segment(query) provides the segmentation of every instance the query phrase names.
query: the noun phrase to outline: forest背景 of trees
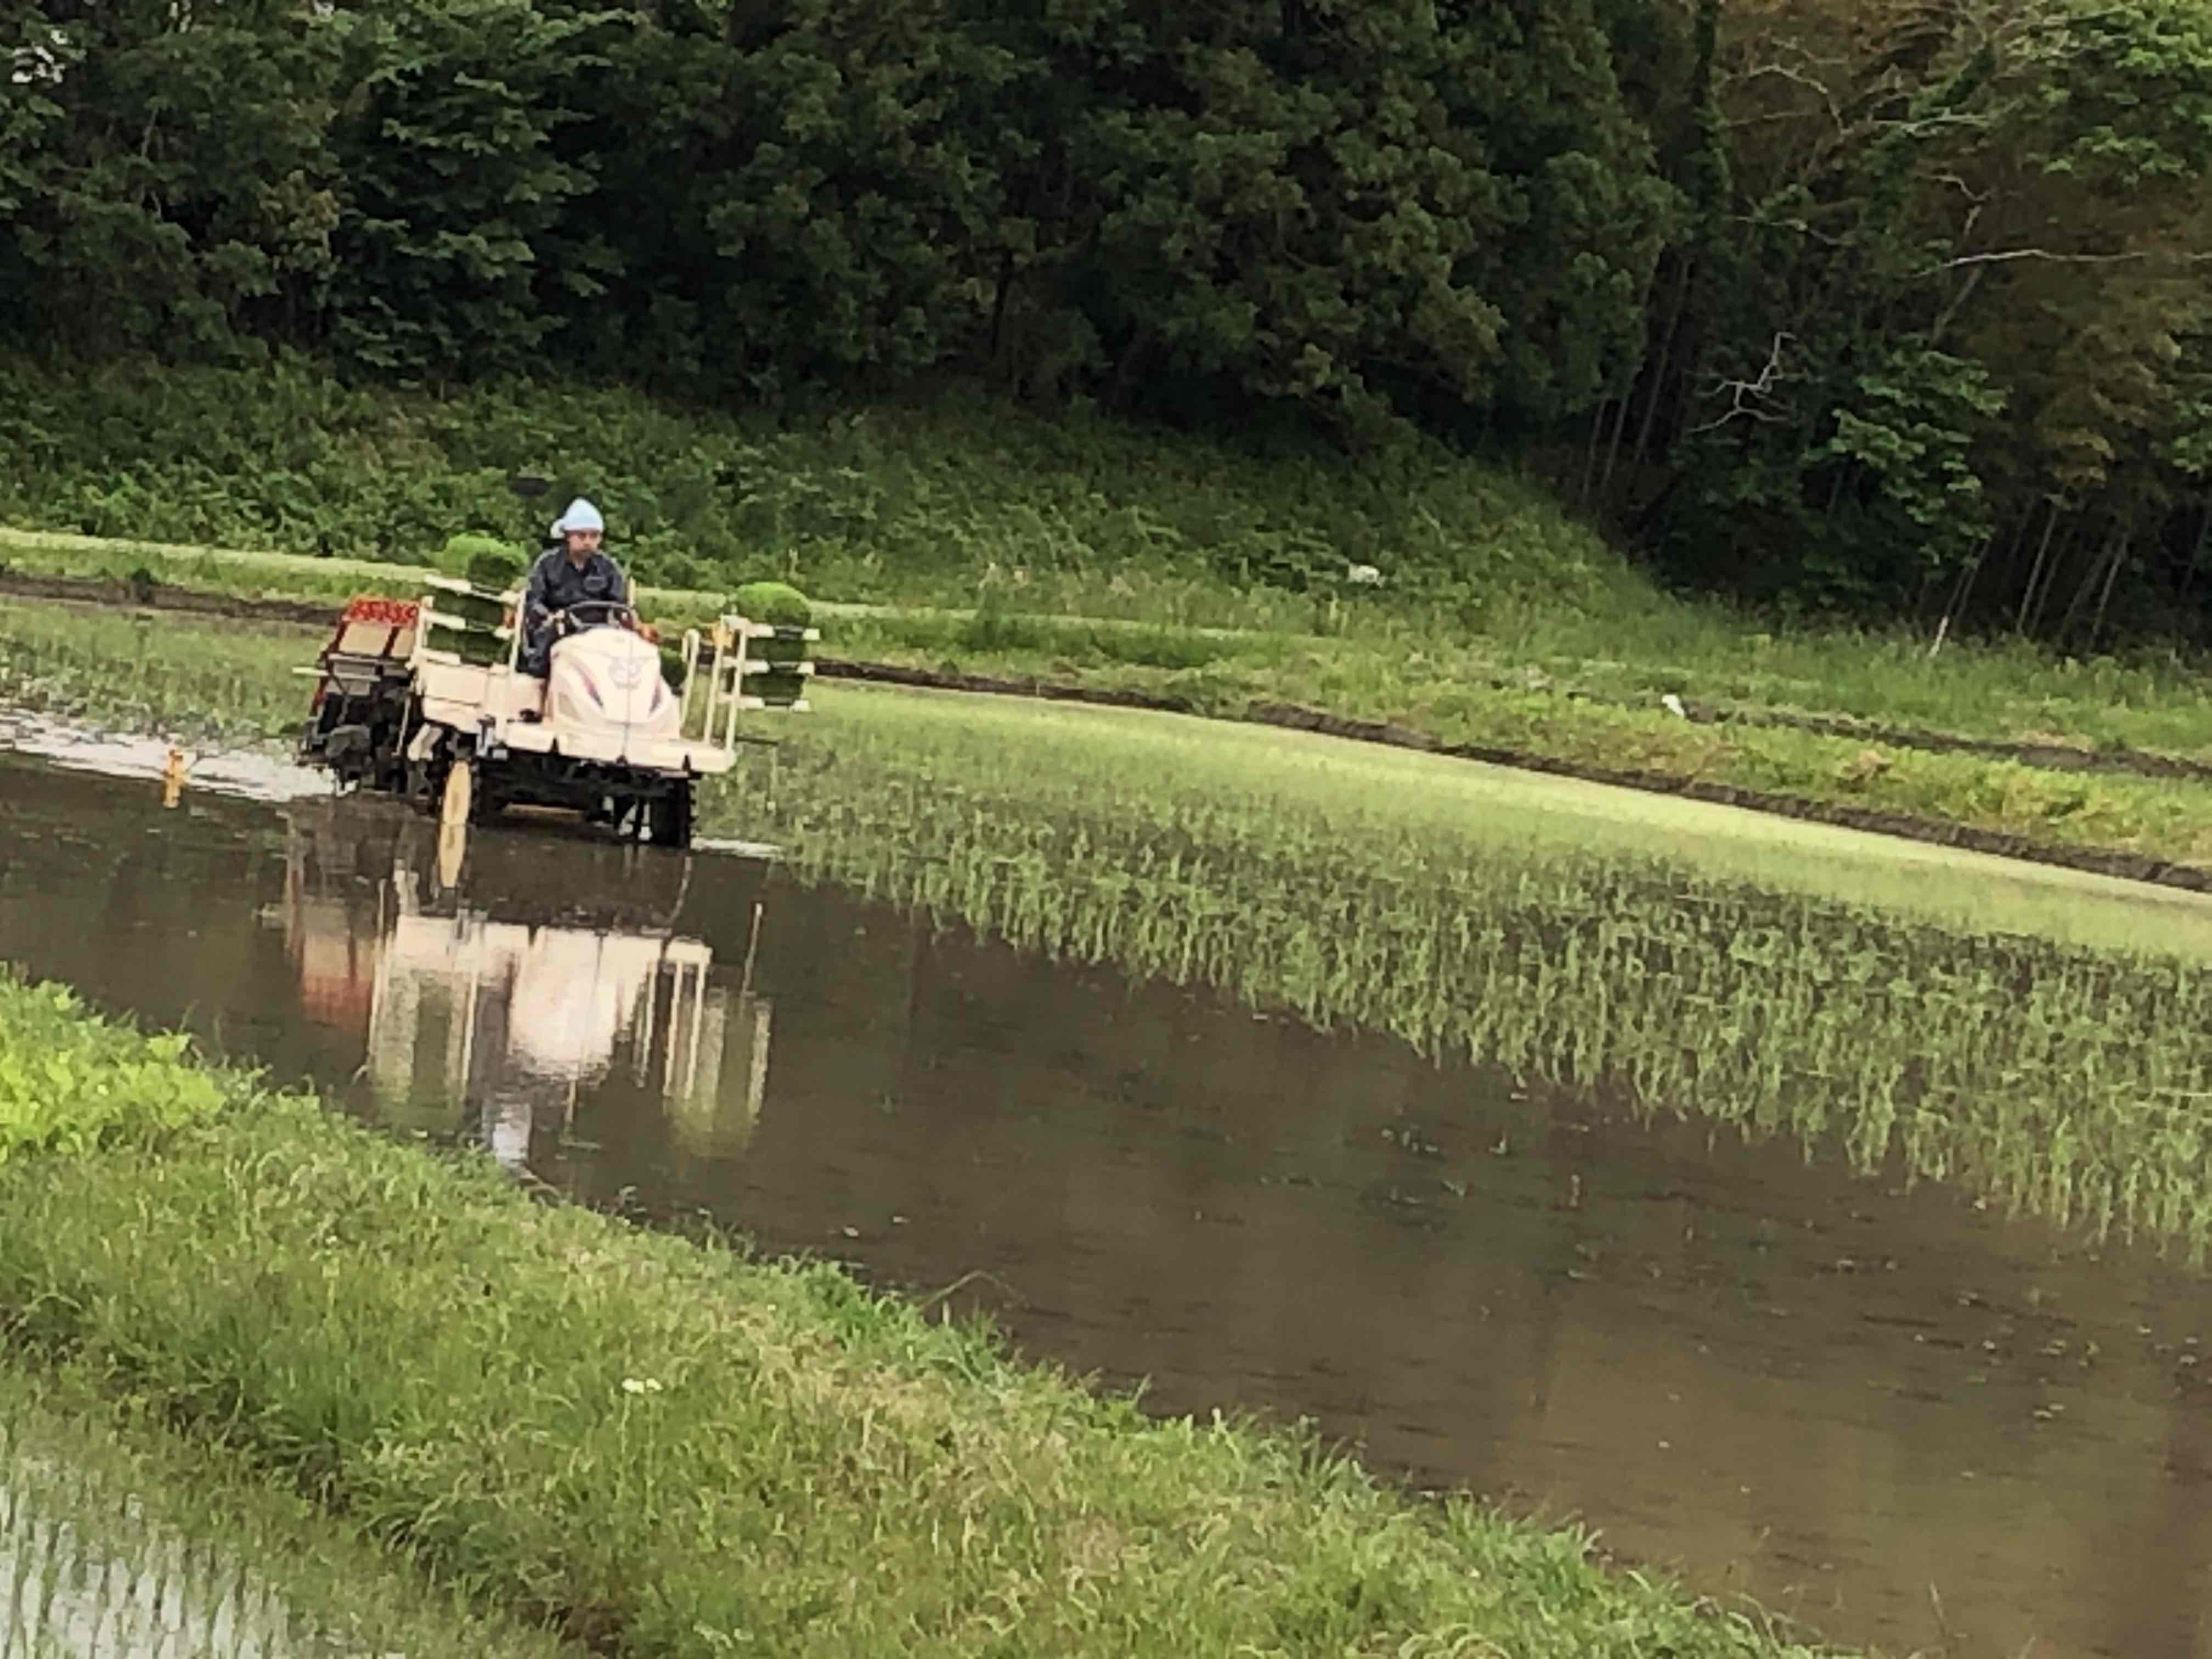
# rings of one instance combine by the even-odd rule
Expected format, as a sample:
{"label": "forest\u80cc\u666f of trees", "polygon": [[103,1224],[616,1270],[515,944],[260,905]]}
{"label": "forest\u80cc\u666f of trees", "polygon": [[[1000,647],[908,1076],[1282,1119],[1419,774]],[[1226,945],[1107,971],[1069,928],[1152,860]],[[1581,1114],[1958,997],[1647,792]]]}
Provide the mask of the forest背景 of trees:
{"label": "forest\u80cc\u666f of trees", "polygon": [[552,365],[684,398],[774,403],[809,387],[875,396],[944,375],[979,376],[1045,409],[1082,397],[1131,414],[1217,428],[1308,428],[1356,447],[1405,422],[1538,466],[1679,579],[1778,604],[2031,632],[2079,648],[2156,632],[2208,632],[2203,557],[2211,532],[2212,7],[2202,0],[1274,0],[1189,9],[1128,0],[662,0],[624,9],[562,0],[0,0],[0,331],[64,362],[125,352],[245,364],[301,349],[356,373],[430,385]]}

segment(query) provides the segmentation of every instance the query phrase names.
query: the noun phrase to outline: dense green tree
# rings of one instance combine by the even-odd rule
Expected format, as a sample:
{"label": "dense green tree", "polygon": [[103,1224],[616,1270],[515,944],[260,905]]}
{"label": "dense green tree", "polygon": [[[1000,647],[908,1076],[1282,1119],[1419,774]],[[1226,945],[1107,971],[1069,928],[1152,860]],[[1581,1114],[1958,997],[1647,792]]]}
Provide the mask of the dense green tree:
{"label": "dense green tree", "polygon": [[1687,580],[1793,605],[1921,613],[2089,641],[2200,607],[2212,495],[2212,0],[1237,0],[1197,9],[1141,0],[0,0],[0,329],[47,350],[236,358],[298,345],[356,372],[434,382],[547,362],[701,398],[775,399],[980,374],[1046,407],[1082,395],[1131,412],[1243,428],[1261,417],[1355,440],[1407,421],[1530,456]]}
{"label": "dense green tree", "polygon": [[127,0],[115,6],[57,3],[12,17],[5,100],[0,102],[0,200],[8,205],[6,276],[19,322],[34,338],[65,348],[233,351],[248,344],[248,328],[294,325],[330,269],[333,167],[323,138],[335,58],[315,20],[270,0]]}
{"label": "dense green tree", "polygon": [[551,141],[564,127],[592,119],[591,87],[608,66],[603,44],[629,25],[626,15],[610,11],[550,15],[528,0],[408,0],[408,3],[339,15],[330,25],[343,41],[344,96],[329,137],[345,180],[330,298],[331,342],[343,356],[382,369],[429,376],[526,367],[556,321],[556,295],[595,297],[620,264],[605,230],[567,211],[592,185],[589,171],[557,154]]}
{"label": "dense green tree", "polygon": [[2212,155],[2212,22],[2202,4],[1964,3],[1747,6],[1719,51],[1714,101],[1733,139],[1728,234],[1706,248],[1687,307],[1694,345],[1647,364],[1644,392],[1664,465],[1621,474],[1614,505],[1650,532],[1686,574],[1816,605],[1972,606],[2021,626],[2094,635],[2123,573],[2154,575],[2145,553],[2173,538],[2176,508],[2200,538],[2203,477],[2188,471],[2207,302],[2198,269],[2212,252],[2205,185]]}

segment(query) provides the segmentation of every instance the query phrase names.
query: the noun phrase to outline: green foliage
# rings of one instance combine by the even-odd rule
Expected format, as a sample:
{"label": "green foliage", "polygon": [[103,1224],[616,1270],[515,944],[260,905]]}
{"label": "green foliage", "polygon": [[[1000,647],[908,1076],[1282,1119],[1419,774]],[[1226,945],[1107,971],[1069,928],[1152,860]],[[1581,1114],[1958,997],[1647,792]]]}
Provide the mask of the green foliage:
{"label": "green foliage", "polygon": [[126,1029],[88,1021],[82,1004],[64,987],[28,985],[0,972],[0,1164],[33,1152],[82,1153],[119,1139],[173,1129],[222,1109],[228,1097],[211,1075],[180,1064],[188,1045],[181,1036],[144,1036]]}
{"label": "green foliage", "polygon": [[[2212,233],[2200,208],[2212,170],[2212,17],[2197,3],[1782,0],[1250,6],[1188,13],[1112,0],[1013,9],[980,0],[784,0],[605,10],[538,0],[407,0],[386,9],[0,5],[11,70],[0,98],[0,324],[70,368],[131,353],[247,367],[304,350],[275,373],[427,386],[617,383],[747,413],[757,439],[817,427],[823,410],[973,382],[1086,430],[1095,409],[1302,453],[1347,494],[1395,466],[1407,426],[1526,462],[1651,550],[1675,577],[1785,611],[1943,618],[2096,647],[2118,633],[2207,631],[2203,556],[2212,543]],[[626,550],[653,580],[712,586],[794,519],[877,531],[884,514],[837,477],[775,480],[713,448],[656,455]],[[1309,520],[1226,548],[1136,489],[1158,562],[1322,592],[1355,552]],[[357,546],[384,554],[482,517],[489,487],[472,481],[435,502],[395,499]],[[634,481],[578,441],[588,416],[524,457],[579,488]],[[264,531],[326,519],[331,504],[296,494],[258,508]],[[251,463],[210,459],[209,492]],[[126,434],[84,458],[101,471]]]}
{"label": "green foliage", "polygon": [[1614,419],[1635,431],[1612,487],[1614,509],[1638,515],[1685,575],[1813,606],[2002,617],[2019,629],[2094,639],[2116,592],[2132,627],[2172,627],[2191,586],[2210,495],[2197,434],[2212,371],[2212,306],[2200,276],[2212,237],[2199,206],[2212,166],[2212,17],[2202,6],[2042,0],[2031,6],[1790,8],[1762,2],[1739,9],[1716,44],[1711,82],[1686,88],[1686,127],[1710,100],[1739,134],[1725,176],[1686,145],[1672,165],[1725,210],[1670,257],[1679,280],[1654,285],[1655,359]]}
{"label": "green foliage", "polygon": [[609,514],[609,550],[646,584],[714,589],[765,572],[845,598],[963,599],[996,581],[1038,605],[1060,590],[1124,606],[1153,588],[1250,616],[1315,617],[1292,593],[1339,592],[1348,564],[1381,566],[1394,603],[1431,600],[1473,614],[1510,591],[1541,591],[1565,603],[1593,599],[1621,574],[1620,559],[1526,483],[1412,437],[1372,455],[1355,477],[1310,452],[1276,455],[1096,416],[1055,421],[959,392],[802,424],[732,416],[551,379],[480,384],[448,398],[334,384],[309,361],[288,356],[263,369],[153,368],[137,362],[66,377],[0,360],[0,444],[17,462],[0,473],[0,518],[86,533],[424,562],[462,526],[497,526],[517,519],[507,478],[526,466],[549,471],[558,498],[587,492]]}
{"label": "green foliage", "polygon": [[109,8],[62,8],[50,19],[35,7],[0,8],[0,43],[12,66],[0,94],[0,201],[12,202],[0,258],[0,314],[12,313],[47,345],[93,353],[147,347],[173,354],[257,355],[262,340],[280,334],[330,274],[337,211],[326,131],[338,69],[333,31],[308,13],[244,6],[219,8],[185,27],[181,15],[147,3]]}
{"label": "green foliage", "polygon": [[1674,209],[1589,0],[1465,13],[1398,0],[1356,10],[1249,9],[1194,21],[1109,0],[1030,16],[969,0],[774,0],[740,14],[684,6],[599,11],[525,0],[410,0],[393,8],[284,12],[239,6],[191,20],[141,4],[97,25],[54,25],[26,10],[24,33],[51,54],[8,100],[0,198],[25,204],[5,298],[33,310],[88,356],[119,341],[228,356],[282,342],[331,348],[353,370],[438,381],[560,361],[715,395],[900,380],[951,367],[986,368],[1021,393],[1057,402],[1075,392],[1182,413],[1284,404],[1333,428],[1371,433],[1429,399],[1500,405],[1533,419],[1581,407],[1633,356],[1639,298]]}
{"label": "green foliage", "polygon": [[1970,463],[1978,429],[2003,407],[2004,395],[1990,388],[1983,366],[1922,348],[1893,350],[1881,366],[1858,378],[1859,408],[1838,407],[1828,453],[1856,463],[1864,475],[1840,483],[1841,498],[1852,500],[1857,521],[1841,532],[1869,544],[1898,550],[1891,560],[1875,565],[1864,553],[1838,568],[1838,579],[1905,585],[1897,563],[1917,559],[1923,574],[1956,574],[1994,531],[1982,480]]}
{"label": "green foliage", "polygon": [[563,127],[591,118],[584,88],[606,61],[592,43],[622,24],[623,13],[543,12],[531,0],[413,0],[406,5],[338,15],[343,19],[344,98],[333,118],[330,141],[345,183],[326,303],[331,343],[344,358],[386,373],[446,378],[463,362],[477,371],[526,367],[556,321],[544,306],[560,292],[595,297],[613,263],[607,237],[591,234],[570,208],[589,192],[590,170],[562,159],[553,143]]}

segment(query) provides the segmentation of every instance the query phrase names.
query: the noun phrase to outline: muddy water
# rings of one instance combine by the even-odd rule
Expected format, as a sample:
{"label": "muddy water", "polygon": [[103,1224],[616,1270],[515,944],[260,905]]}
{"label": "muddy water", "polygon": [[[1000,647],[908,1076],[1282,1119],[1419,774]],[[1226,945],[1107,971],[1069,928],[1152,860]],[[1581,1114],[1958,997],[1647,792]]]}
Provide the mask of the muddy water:
{"label": "muddy water", "polygon": [[2212,1332],[2203,1279],[2172,1264],[1984,1212],[1938,1187],[1853,1177],[1822,1149],[1636,1123],[1608,1100],[1425,1062],[1388,1040],[1316,1033],[1202,996],[1042,963],[728,856],[678,860],[526,830],[478,833],[457,891],[443,885],[427,827],[386,807],[316,800],[263,805],[201,793],[164,811],[156,784],[0,758],[0,955],[334,1093],[391,1132],[479,1140],[511,1166],[595,1202],[662,1214],[705,1210],[775,1246],[832,1253],[877,1278],[990,1310],[1030,1352],[1118,1381],[1146,1376],[1156,1407],[1308,1414],[1380,1467],[1497,1495],[1526,1512],[1584,1519],[1622,1556],[1674,1566],[1706,1592],[1746,1591],[1836,1640],[1960,1654],[2212,1655],[2212,1399],[2196,1360]]}

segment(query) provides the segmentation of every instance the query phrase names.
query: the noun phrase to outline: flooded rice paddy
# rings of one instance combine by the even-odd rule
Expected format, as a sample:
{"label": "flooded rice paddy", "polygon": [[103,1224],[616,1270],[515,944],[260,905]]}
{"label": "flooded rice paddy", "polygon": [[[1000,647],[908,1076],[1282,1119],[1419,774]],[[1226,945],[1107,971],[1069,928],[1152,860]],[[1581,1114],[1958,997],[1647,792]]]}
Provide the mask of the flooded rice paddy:
{"label": "flooded rice paddy", "polygon": [[871,1277],[992,1313],[1025,1351],[1119,1382],[1145,1377],[1155,1407],[1308,1415],[1382,1468],[1597,1527],[1607,1548],[1680,1570],[1697,1590],[1747,1593],[1834,1640],[1954,1654],[2212,1655],[2212,1310],[2200,1255],[2212,1206],[2196,1122],[2206,1097],[2201,915],[2146,903],[2111,926],[2112,944],[1944,933],[1895,911],[1853,915],[1795,896],[1495,861],[1441,886],[1351,877],[1293,917],[1300,872],[1231,895],[1206,883],[1199,843],[963,854],[957,836],[912,866],[860,860],[873,813],[967,811],[878,791],[823,809],[790,864],[618,849],[527,825],[477,830],[457,872],[427,823],[380,804],[191,792],[165,811],[158,779],[0,755],[0,957],[331,1095],[389,1133],[480,1143],[512,1170],[594,1203],[665,1218],[705,1212],[774,1247],[836,1255]]}

